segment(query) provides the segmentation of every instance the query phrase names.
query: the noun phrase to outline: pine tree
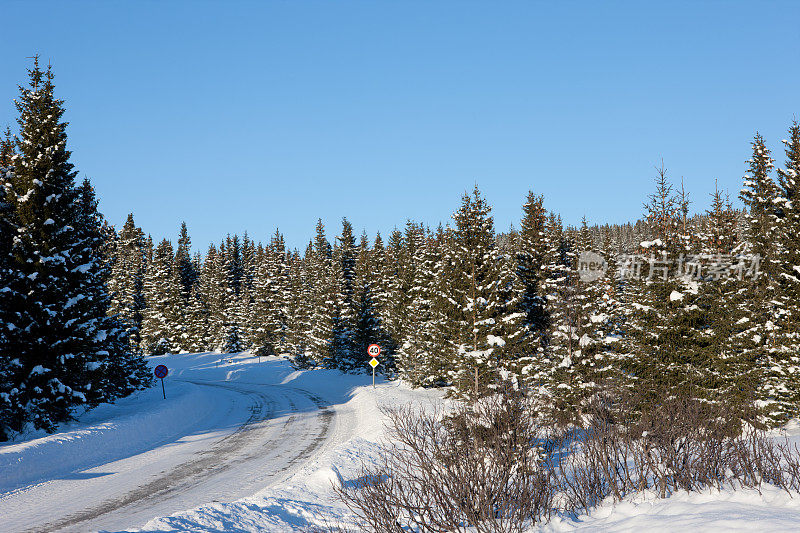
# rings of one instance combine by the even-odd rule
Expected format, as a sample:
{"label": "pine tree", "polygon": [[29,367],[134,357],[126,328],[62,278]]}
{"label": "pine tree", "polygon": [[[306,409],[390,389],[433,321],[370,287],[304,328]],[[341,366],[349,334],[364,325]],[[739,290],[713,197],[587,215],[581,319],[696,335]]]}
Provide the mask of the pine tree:
{"label": "pine tree", "polygon": [[545,369],[544,350],[547,326],[546,301],[543,295],[542,286],[544,282],[544,269],[547,250],[547,213],[543,206],[543,196],[536,196],[533,192],[529,191],[523,210],[523,214],[516,251],[516,272],[521,290],[519,309],[524,315],[522,336],[519,342],[520,348],[516,364],[515,374],[534,385],[543,385],[542,373]]}
{"label": "pine tree", "polygon": [[111,294],[111,313],[118,315],[127,324],[130,338],[131,349],[138,352],[141,341],[141,335],[142,313],[145,305],[143,291],[146,261],[144,248],[145,244],[143,231],[135,225],[133,214],[129,214],[124,226],[115,240],[109,285],[109,290]]}
{"label": "pine tree", "polygon": [[440,225],[435,235],[427,234],[415,248],[415,253],[412,260],[416,266],[410,296],[406,339],[397,351],[397,367],[401,376],[415,386],[439,386],[448,384],[451,378],[448,373],[457,356],[456,344],[449,339],[452,329],[447,313],[452,312],[455,301],[448,300],[446,287],[444,254],[448,246],[448,241],[453,241]]}
{"label": "pine tree", "polygon": [[105,234],[90,185],[75,187],[75,173],[66,144],[66,123],[61,121],[64,112],[63,101],[55,99],[52,69],[41,70],[35,58],[28,88],[21,88],[17,103],[19,131],[12,163],[11,197],[19,227],[13,246],[14,268],[18,274],[13,291],[26,295],[24,309],[15,309],[20,334],[12,348],[17,355],[24,379],[18,386],[18,400],[34,427],[52,431],[58,423],[70,418],[72,410],[79,405],[91,407],[102,401],[107,401],[144,385],[146,379],[141,373],[145,363],[128,353],[125,332],[112,317],[107,317],[109,302],[105,290],[106,281]]}
{"label": "pine tree", "polygon": [[147,306],[143,314],[142,335],[145,353],[157,355],[168,353],[177,353],[180,349],[182,326],[180,307],[180,295],[179,280],[174,263],[173,247],[170,241],[163,239],[154,252],[152,260],[148,266],[144,284],[144,293]]}
{"label": "pine tree", "polygon": [[23,381],[23,364],[17,356],[15,347],[25,341],[19,337],[19,323],[25,308],[25,296],[18,292],[20,274],[16,269],[12,255],[13,247],[13,236],[17,234],[18,225],[10,196],[13,192],[10,181],[13,177],[12,158],[15,154],[9,129],[4,140],[0,142],[0,443],[9,440],[14,432],[22,431],[27,415],[22,406],[19,386]]}
{"label": "pine tree", "polygon": [[[356,252],[354,276],[354,297],[356,309],[354,339],[353,345],[356,370],[363,371],[368,369],[365,365],[368,360],[367,348],[371,344],[381,344],[382,340],[381,329],[381,320],[375,297],[377,285],[374,274],[375,266],[373,256],[366,233],[362,233]],[[385,363],[386,357],[382,349],[381,363]]]}
{"label": "pine tree", "polygon": [[188,306],[189,297],[192,292],[193,287],[197,280],[197,273],[190,255],[191,249],[191,241],[186,223],[182,221],[175,258],[175,265],[180,281],[180,292],[184,301]]}
{"label": "pine tree", "polygon": [[356,273],[356,249],[352,226],[345,217],[342,222],[342,233],[333,254],[335,269],[335,287],[331,353],[328,366],[345,370],[352,370],[358,367],[359,359],[366,361],[367,353],[358,354],[356,344],[358,311],[355,291]]}
{"label": "pine tree", "polygon": [[388,318],[392,302],[392,281],[390,277],[390,270],[388,254],[379,232],[375,239],[371,252],[364,256],[369,258],[369,264],[362,264],[360,269],[362,279],[369,284],[371,302],[378,322],[376,342],[381,346],[381,371],[391,374],[395,371],[395,357],[397,350],[397,346],[388,326]]}
{"label": "pine tree", "polygon": [[[776,255],[778,261],[777,282],[780,292],[781,303],[786,315],[785,325],[780,332],[777,344],[781,346],[785,352],[782,357],[789,359],[791,367],[787,376],[787,387],[792,391],[790,395],[800,400],[800,371],[797,367],[796,354],[800,353],[800,124],[795,120],[789,130],[789,138],[783,141],[786,158],[784,168],[777,169],[778,179],[776,202],[780,222]],[[791,368],[798,370],[792,373]]]}
{"label": "pine tree", "polygon": [[764,140],[757,132],[752,144],[752,157],[747,162],[749,166],[740,195],[747,209],[748,246],[747,251],[760,258],[760,273],[750,288],[750,297],[746,303],[752,327],[748,330],[756,341],[753,358],[761,370],[763,383],[758,389],[759,399],[764,407],[764,414],[774,422],[779,422],[793,415],[798,392],[787,387],[792,369],[796,367],[796,354],[791,354],[776,342],[788,328],[788,303],[781,298],[780,275],[780,255],[781,204],[776,186],[770,175],[774,167],[770,152],[766,147]]}
{"label": "pine tree", "polygon": [[498,357],[497,314],[500,308],[500,298],[498,290],[498,256],[495,244],[495,237],[490,207],[476,186],[471,195],[463,194],[460,208],[453,216],[454,223],[452,257],[454,266],[449,291],[455,303],[450,314],[454,328],[452,337],[458,348],[459,355],[450,373],[453,382],[462,393],[481,394],[488,386],[496,383],[501,365]]}
{"label": "pine tree", "polygon": [[315,239],[312,244],[308,247],[305,259],[307,266],[307,279],[309,284],[311,308],[310,312],[309,329],[306,334],[307,344],[305,357],[319,365],[326,361],[331,361],[335,314],[336,293],[334,269],[332,261],[332,249],[326,237],[323,222],[318,220]]}

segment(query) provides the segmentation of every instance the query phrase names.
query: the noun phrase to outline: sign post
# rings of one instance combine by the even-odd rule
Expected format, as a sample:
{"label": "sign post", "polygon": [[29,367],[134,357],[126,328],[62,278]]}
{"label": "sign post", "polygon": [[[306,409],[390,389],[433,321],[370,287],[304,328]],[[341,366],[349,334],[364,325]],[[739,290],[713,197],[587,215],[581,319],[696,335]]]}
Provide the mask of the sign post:
{"label": "sign post", "polygon": [[372,365],[373,388],[375,388],[375,371],[376,367],[379,363],[377,359],[376,359],[379,354],[380,356],[381,349],[379,345],[375,344],[370,344],[367,349],[367,352],[372,358],[369,363],[371,367]]}
{"label": "sign post", "polygon": [[161,380],[163,398],[166,399],[164,384],[163,380],[168,374],[168,368],[164,365],[158,365],[154,370],[155,376]]}

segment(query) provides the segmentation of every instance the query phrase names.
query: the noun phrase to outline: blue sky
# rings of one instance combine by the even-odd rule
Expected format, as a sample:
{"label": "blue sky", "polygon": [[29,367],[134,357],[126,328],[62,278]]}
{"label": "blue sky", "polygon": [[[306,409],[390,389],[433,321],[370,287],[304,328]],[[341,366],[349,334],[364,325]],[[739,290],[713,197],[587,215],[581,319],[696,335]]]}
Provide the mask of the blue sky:
{"label": "blue sky", "polygon": [[180,222],[186,220],[197,250],[236,231],[266,241],[278,226],[291,246],[303,249],[321,216],[331,236],[339,232],[343,215],[360,231],[387,233],[410,218],[434,225],[448,220],[462,193],[477,183],[493,207],[497,229],[517,225],[527,190],[544,194],[547,208],[561,213],[567,223],[578,223],[584,213],[591,222],[623,222],[639,216],[661,158],[676,183],[683,177],[697,211],[706,208],[715,180],[737,195],[753,135],[758,129],[782,162],[781,140],[795,113],[800,119],[800,3],[792,2],[354,2],[3,2],[0,6],[0,125],[14,122],[13,101],[33,53],[54,64],[58,96],[66,100],[73,163],[94,182],[106,217],[119,226],[130,211],[146,232],[175,239]]}

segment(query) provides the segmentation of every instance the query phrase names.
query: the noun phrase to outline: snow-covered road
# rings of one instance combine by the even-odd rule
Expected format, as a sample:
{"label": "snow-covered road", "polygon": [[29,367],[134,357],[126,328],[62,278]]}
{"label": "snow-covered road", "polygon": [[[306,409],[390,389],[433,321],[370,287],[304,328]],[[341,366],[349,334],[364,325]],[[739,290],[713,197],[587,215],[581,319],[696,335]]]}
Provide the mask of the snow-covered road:
{"label": "snow-covered road", "polygon": [[[61,531],[116,530],[138,526],[157,516],[163,516],[211,502],[232,502],[284,481],[322,450],[346,427],[337,418],[337,409],[321,395],[280,382],[288,379],[289,366],[282,361],[268,360],[249,367],[241,382],[236,380],[238,362],[217,366],[218,355],[193,356],[184,369],[174,357],[171,361],[175,376],[168,385],[168,402],[160,402],[160,387],[131,400],[141,409],[156,409],[171,401],[179,407],[162,411],[158,417],[143,418],[140,413],[119,417],[119,411],[108,420],[82,427],[58,434],[62,440],[52,443],[52,436],[0,450],[0,467],[34,470],[27,474],[42,481],[17,486],[0,495],[0,522],[2,531]],[[114,433],[140,433],[121,442]],[[171,424],[179,428],[177,433],[168,431]],[[37,447],[28,444],[35,443],[44,450],[37,456]],[[71,464],[63,468],[62,459]],[[97,461],[94,452],[104,458]]]}

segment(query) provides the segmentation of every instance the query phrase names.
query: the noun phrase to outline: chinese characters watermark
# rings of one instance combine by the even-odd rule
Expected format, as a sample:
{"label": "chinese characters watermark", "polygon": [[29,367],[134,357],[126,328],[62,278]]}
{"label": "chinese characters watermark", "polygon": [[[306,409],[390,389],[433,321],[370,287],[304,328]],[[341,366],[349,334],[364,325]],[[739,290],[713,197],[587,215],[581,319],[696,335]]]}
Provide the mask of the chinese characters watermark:
{"label": "chinese characters watermark", "polygon": [[[670,277],[693,281],[715,281],[729,279],[743,280],[747,278],[756,279],[760,272],[761,257],[757,254],[750,255],[714,254],[681,254],[676,257],[669,257],[666,253],[656,254],[652,253],[648,255],[640,254],[620,254],[615,258],[616,270],[615,277],[619,279],[666,280]],[[580,252],[578,262],[578,273],[581,280],[587,282],[596,280],[602,277],[608,269],[608,264],[600,255],[593,252]]]}

